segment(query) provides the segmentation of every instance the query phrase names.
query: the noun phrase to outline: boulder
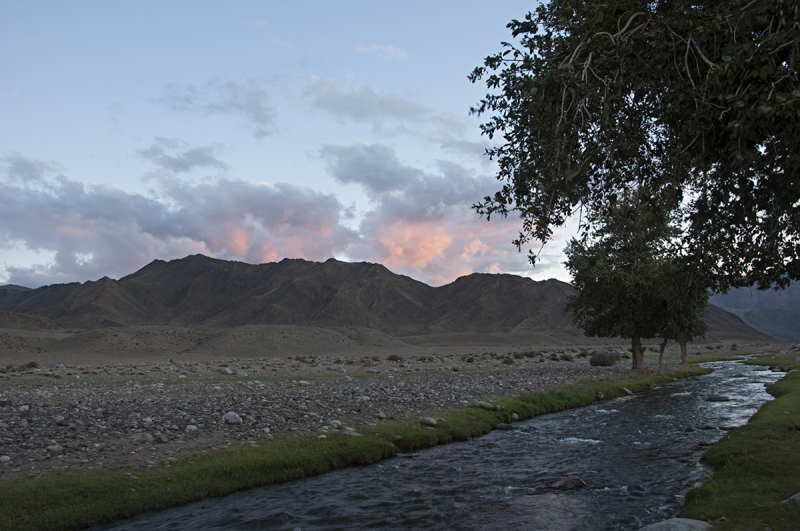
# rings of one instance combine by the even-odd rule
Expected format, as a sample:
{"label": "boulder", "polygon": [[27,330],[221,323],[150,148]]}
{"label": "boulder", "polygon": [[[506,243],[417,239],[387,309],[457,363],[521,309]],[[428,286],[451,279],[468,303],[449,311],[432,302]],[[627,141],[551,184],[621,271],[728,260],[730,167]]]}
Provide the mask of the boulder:
{"label": "boulder", "polygon": [[423,425],[430,426],[436,426],[437,423],[436,420],[431,417],[423,417],[421,421]]}
{"label": "boulder", "polygon": [[675,518],[651,524],[640,529],[639,531],[704,531],[709,530],[713,527],[706,522],[691,519],[681,518]]}
{"label": "boulder", "polygon": [[229,411],[223,415],[222,419],[225,424],[242,424],[242,419],[237,413],[233,411]]}

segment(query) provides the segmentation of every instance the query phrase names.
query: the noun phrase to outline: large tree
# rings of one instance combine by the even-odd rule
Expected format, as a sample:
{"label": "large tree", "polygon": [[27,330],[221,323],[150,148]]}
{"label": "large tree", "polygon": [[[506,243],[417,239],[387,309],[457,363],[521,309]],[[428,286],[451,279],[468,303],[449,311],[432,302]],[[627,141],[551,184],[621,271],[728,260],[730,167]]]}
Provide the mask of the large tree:
{"label": "large tree", "polygon": [[470,75],[473,82],[484,79],[491,92],[473,111],[491,117],[481,128],[491,138],[502,137],[502,144],[488,152],[499,164],[498,179],[504,182],[500,190],[475,206],[486,217],[518,211],[524,221],[517,244],[521,248],[533,239],[545,242],[580,206],[596,210],[608,204],[639,179],[655,190],[672,189],[668,207],[689,206],[683,238],[691,254],[715,256],[707,266],[712,287],[724,289],[734,284],[784,285],[800,276],[800,158],[793,152],[800,143],[800,9],[796,0],[739,0],[694,2],[622,0],[552,0],[509,26],[517,44],[504,43],[504,50],[488,59]]}
{"label": "large tree", "polygon": [[679,232],[675,211],[663,208],[659,195],[642,189],[627,192],[600,212],[589,211],[589,224],[592,228],[584,232],[580,239],[573,238],[565,250],[567,257],[566,264],[577,292],[568,302],[566,310],[572,313],[573,322],[589,336],[631,338],[632,371],[644,370],[642,339],[660,337],[659,372],[663,372],[663,353],[669,339],[678,340],[685,351],[685,342],[706,332],[702,316],[709,297],[702,276],[702,268],[680,249]]}

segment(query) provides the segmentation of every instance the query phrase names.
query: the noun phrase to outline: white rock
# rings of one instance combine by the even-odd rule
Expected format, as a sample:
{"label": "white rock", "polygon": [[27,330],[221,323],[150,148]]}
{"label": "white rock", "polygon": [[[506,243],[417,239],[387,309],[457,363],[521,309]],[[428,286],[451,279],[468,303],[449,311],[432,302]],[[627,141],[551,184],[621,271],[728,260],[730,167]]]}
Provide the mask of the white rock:
{"label": "white rock", "polygon": [[362,436],[361,434],[356,432],[353,428],[349,427],[345,427],[342,431],[343,434],[351,436],[355,436],[359,437]]}
{"label": "white rock", "polygon": [[223,415],[222,419],[224,423],[229,424],[242,424],[242,419],[235,411],[230,411]]}
{"label": "white rock", "polygon": [[494,409],[494,407],[490,403],[483,401],[475,401],[473,405],[474,407],[478,407],[486,409]]}
{"label": "white rock", "polygon": [[516,413],[512,413],[511,417],[512,421],[518,421],[519,419],[519,415]]}
{"label": "white rock", "polygon": [[310,382],[302,380],[297,382],[297,385],[302,387],[311,385],[310,384]]}
{"label": "white rock", "polygon": [[198,427],[195,425],[187,425],[185,429],[186,432],[194,432],[198,430]]}
{"label": "white rock", "polygon": [[64,448],[60,445],[51,445],[46,447],[46,451],[52,453],[61,454],[64,450]]}
{"label": "white rock", "polygon": [[229,375],[233,375],[234,373],[231,369],[226,367],[223,371],[224,374]]}
{"label": "white rock", "polygon": [[0,455],[0,462],[7,462],[11,460],[10,456],[6,455],[2,455],[1,457]]}
{"label": "white rock", "polygon": [[248,376],[248,373],[246,371],[242,370],[238,370],[236,373],[236,375],[240,377],[244,377]]}
{"label": "white rock", "polygon": [[783,504],[791,504],[800,503],[800,493],[796,493],[796,494],[786,499],[781,502]]}
{"label": "white rock", "polygon": [[342,425],[342,424],[340,421],[336,420],[332,420],[329,424],[329,426],[333,429],[340,429]]}
{"label": "white rock", "polygon": [[651,524],[640,529],[639,531],[704,531],[709,530],[713,527],[706,522],[691,519],[679,518],[675,518]]}
{"label": "white rock", "polygon": [[423,417],[421,421],[423,425],[430,426],[436,426],[437,423],[436,420],[431,417]]}
{"label": "white rock", "polygon": [[324,435],[320,435],[319,434],[318,439],[327,439],[327,436],[323,434]]}

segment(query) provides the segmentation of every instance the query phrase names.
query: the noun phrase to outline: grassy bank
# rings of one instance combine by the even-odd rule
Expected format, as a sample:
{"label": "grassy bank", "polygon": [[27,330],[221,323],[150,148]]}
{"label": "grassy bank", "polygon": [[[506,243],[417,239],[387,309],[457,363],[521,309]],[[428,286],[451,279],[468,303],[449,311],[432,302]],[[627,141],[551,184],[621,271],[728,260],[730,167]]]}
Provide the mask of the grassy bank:
{"label": "grassy bank", "polygon": [[[800,530],[800,504],[780,504],[782,500],[800,492],[800,373],[793,373],[766,389],[777,398],[768,403],[744,426],[729,433],[703,456],[703,461],[713,468],[714,476],[702,486],[688,493],[684,516],[704,520],[717,520],[723,517],[728,521],[714,525],[717,530],[738,530],[768,529],[776,530]],[[767,356],[747,361],[751,364],[800,368],[795,355]]]}
{"label": "grassy bank", "polygon": [[417,423],[386,422],[377,426],[360,428],[363,437],[353,437],[338,433],[329,433],[327,439],[308,437],[264,443],[253,448],[240,448],[197,455],[181,459],[168,466],[159,466],[149,470],[105,470],[77,471],[44,478],[13,481],[0,486],[0,530],[68,530],[104,523],[144,512],[180,505],[214,496],[222,496],[239,490],[281,482],[321,473],[341,467],[372,463],[400,452],[412,451],[455,441],[462,441],[487,433],[499,423],[511,422],[513,413],[521,419],[587,405],[597,400],[600,392],[606,398],[624,395],[628,389],[634,392],[656,384],[706,373],[705,369],[693,366],[666,375],[584,382],[576,385],[494,401],[494,409],[472,407],[449,414],[432,429]]}

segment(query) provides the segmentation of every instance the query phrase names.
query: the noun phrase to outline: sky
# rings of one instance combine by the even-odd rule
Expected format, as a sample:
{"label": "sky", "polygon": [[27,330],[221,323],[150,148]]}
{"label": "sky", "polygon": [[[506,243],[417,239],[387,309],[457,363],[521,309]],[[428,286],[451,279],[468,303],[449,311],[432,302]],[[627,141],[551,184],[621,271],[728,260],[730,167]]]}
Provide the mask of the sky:
{"label": "sky", "polygon": [[393,271],[437,286],[474,272],[522,274],[537,279],[569,279],[562,262],[568,227],[543,249],[535,269],[511,243],[522,224],[519,217],[481,219],[470,206],[500,188],[494,165],[483,153],[492,142],[480,134],[481,118],[468,112],[486,93],[485,85],[469,83],[467,75],[512,37],[505,24],[535,8],[535,3],[510,0],[487,3],[458,0],[430,2],[254,2],[150,1],[0,2],[0,282],[28,286],[123,277],[155,259],[170,260],[197,253],[256,264],[290,258],[378,262]]}

